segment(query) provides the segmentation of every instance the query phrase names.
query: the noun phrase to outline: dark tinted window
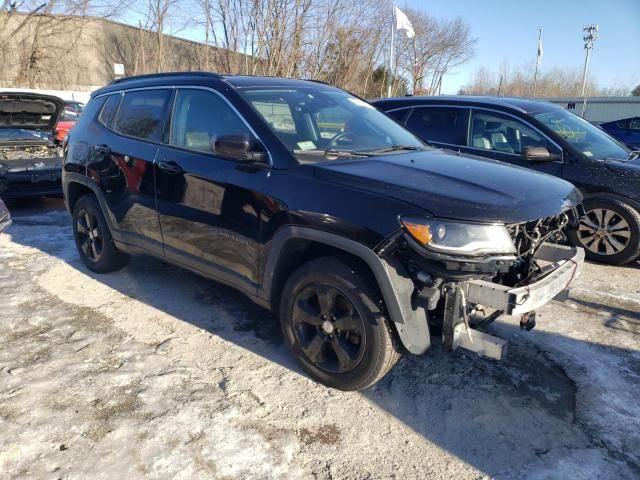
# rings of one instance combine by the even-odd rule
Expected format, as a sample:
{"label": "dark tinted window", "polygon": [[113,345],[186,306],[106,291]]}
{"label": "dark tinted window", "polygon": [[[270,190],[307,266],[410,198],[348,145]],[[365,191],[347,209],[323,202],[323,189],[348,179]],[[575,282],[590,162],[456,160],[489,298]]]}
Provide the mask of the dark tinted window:
{"label": "dark tinted window", "polygon": [[120,99],[120,94],[115,94],[107,97],[99,116],[99,121],[105,125],[110,126],[114,115],[117,109],[118,104]]}
{"label": "dark tinted window", "polygon": [[410,107],[405,109],[397,110],[386,112],[387,114],[395,120],[400,123],[404,123],[405,120],[407,116],[411,111]]}
{"label": "dark tinted window", "polygon": [[224,133],[242,133],[251,135],[250,130],[235,112],[220,95],[207,90],[191,89],[180,89],[177,94],[172,123],[171,144],[184,147],[207,152],[212,152],[212,137]]}
{"label": "dark tinted window", "polygon": [[439,142],[456,145],[461,143],[459,140],[460,137],[458,133],[466,117],[466,110],[461,108],[420,107],[414,109],[406,123],[407,127],[423,138],[429,141]]}
{"label": "dark tinted window", "polygon": [[144,90],[125,93],[122,100],[119,108],[115,125],[115,130],[121,133],[144,139],[159,141],[162,139],[162,135],[167,101],[169,97],[169,90]]}

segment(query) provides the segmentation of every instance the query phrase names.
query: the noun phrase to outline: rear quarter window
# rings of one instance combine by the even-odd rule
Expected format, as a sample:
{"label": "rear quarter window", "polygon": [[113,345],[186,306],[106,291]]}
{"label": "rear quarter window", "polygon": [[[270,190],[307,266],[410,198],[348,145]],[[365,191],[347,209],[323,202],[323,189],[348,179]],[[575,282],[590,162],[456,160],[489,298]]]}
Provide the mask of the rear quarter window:
{"label": "rear quarter window", "polygon": [[102,108],[98,117],[99,122],[106,126],[110,127],[114,118],[121,96],[118,92],[118,94],[109,95],[106,100]]}

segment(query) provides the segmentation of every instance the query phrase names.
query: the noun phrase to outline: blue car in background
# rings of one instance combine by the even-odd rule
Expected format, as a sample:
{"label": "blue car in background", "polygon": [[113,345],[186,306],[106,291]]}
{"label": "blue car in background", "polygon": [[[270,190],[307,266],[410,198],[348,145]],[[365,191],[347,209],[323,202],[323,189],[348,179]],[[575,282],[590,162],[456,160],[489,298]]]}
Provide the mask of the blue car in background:
{"label": "blue car in background", "polygon": [[633,149],[640,149],[640,117],[633,117],[600,124],[600,127],[612,136]]}

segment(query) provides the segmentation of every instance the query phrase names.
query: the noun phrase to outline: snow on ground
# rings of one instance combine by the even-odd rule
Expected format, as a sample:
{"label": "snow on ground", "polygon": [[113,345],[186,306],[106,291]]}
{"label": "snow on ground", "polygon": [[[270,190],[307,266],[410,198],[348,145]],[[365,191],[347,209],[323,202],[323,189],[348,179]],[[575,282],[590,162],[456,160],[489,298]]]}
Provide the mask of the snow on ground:
{"label": "snow on ground", "polygon": [[0,239],[0,469],[4,478],[348,478],[640,478],[640,421],[637,414],[640,390],[640,269],[587,265],[570,300],[543,307],[535,331],[523,333],[510,321],[496,323],[494,330],[511,341],[507,359],[499,363],[459,351],[445,355],[436,345],[423,357],[406,356],[382,382],[361,393],[346,393],[327,389],[307,379],[287,355],[275,318],[232,290],[151,258],[138,257],[122,272],[99,276],[85,269],[75,253],[68,216],[59,202],[45,201],[14,212],[15,223]]}

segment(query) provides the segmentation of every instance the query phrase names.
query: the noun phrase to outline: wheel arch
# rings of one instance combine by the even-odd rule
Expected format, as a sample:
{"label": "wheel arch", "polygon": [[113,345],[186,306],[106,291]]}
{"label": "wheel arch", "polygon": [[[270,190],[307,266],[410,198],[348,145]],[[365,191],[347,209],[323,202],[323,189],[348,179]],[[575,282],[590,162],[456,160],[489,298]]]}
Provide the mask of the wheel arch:
{"label": "wheel arch", "polygon": [[629,198],[625,196],[614,193],[608,192],[597,191],[585,192],[583,190],[583,201],[592,199],[601,198],[609,198],[617,200],[627,204],[633,208],[640,213],[640,202]]}
{"label": "wheel arch", "polygon": [[67,185],[65,192],[65,201],[68,211],[72,213],[79,198],[84,195],[89,194],[94,194],[94,191],[90,187],[83,183],[80,183],[76,181],[70,181]]}
{"label": "wheel arch", "polygon": [[415,287],[413,282],[400,262],[394,262],[380,257],[371,249],[363,244],[339,235],[301,226],[287,226],[279,229],[271,240],[269,249],[265,259],[259,296],[271,305],[273,309],[277,308],[281,291],[288,277],[302,262],[328,255],[346,255],[367,268],[380,291],[390,319],[394,324],[403,346],[411,353],[422,354],[430,347],[429,329],[426,311],[412,304],[411,298]]}

